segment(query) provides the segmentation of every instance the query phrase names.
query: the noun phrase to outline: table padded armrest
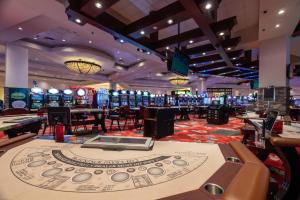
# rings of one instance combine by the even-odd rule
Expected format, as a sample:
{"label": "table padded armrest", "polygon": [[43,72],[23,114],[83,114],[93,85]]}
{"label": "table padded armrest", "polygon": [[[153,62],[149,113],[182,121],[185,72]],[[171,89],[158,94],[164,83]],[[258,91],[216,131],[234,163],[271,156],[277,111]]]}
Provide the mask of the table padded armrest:
{"label": "table padded armrest", "polygon": [[270,141],[274,146],[283,146],[296,147],[300,147],[300,139],[295,138],[291,138],[277,137],[272,137],[271,136]]}

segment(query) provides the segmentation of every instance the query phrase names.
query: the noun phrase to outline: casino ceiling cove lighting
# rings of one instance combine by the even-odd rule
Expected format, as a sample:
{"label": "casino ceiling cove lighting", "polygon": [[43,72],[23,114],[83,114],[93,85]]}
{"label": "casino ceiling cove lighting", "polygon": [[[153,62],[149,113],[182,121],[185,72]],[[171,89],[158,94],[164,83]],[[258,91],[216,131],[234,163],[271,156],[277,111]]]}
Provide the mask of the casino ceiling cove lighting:
{"label": "casino ceiling cove lighting", "polygon": [[99,65],[94,63],[80,60],[69,60],[71,61],[67,61],[64,63],[67,68],[72,71],[77,73],[84,74],[95,74],[102,70],[102,66]]}

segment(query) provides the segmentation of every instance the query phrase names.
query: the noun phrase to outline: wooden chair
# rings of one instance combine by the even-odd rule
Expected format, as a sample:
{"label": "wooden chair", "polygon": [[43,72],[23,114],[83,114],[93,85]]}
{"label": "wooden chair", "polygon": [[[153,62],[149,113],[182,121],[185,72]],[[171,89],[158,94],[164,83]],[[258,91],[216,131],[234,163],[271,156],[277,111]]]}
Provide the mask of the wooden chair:
{"label": "wooden chair", "polygon": [[125,123],[124,124],[123,129],[124,131],[127,124],[127,120],[128,122],[132,121],[132,125],[135,125],[135,120],[136,116],[134,112],[131,111],[129,106],[124,106],[122,115],[120,116],[125,119]]}
{"label": "wooden chair", "polygon": [[120,110],[123,108],[121,106],[119,110],[113,110],[109,111],[109,118],[111,121],[110,127],[110,131],[112,131],[112,126],[114,121],[117,121],[118,127],[121,132],[120,122],[121,118],[120,114]]}
{"label": "wooden chair", "polygon": [[[47,107],[43,107],[41,108],[37,111],[37,115],[42,117],[46,114],[48,113],[48,108]],[[42,134],[44,135],[46,130],[48,126],[48,121],[46,118],[44,121],[43,119],[43,123],[42,121],[44,128],[43,129],[43,133]],[[51,133],[51,130],[50,131]]]}

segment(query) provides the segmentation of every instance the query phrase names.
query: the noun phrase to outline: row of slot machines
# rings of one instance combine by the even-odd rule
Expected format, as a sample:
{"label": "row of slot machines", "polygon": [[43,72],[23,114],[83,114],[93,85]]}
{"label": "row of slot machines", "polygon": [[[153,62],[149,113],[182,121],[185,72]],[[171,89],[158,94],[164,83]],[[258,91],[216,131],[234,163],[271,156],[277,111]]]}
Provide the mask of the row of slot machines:
{"label": "row of slot machines", "polygon": [[30,110],[37,110],[43,107],[57,107],[61,106],[68,107],[72,107],[76,105],[91,105],[93,101],[93,98],[94,94],[90,94],[90,93],[87,89],[81,88],[76,89],[75,91],[70,89],[60,90],[53,88],[50,89],[45,92],[44,90],[38,87],[35,87],[31,89],[30,93],[29,102],[29,106]]}

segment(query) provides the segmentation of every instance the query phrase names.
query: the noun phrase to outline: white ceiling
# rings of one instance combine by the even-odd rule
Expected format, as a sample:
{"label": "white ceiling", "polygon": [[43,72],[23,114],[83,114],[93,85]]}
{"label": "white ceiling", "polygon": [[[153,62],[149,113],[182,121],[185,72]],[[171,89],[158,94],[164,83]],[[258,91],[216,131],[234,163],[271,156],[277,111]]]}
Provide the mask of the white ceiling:
{"label": "white ceiling", "polygon": [[[166,87],[172,87],[167,80],[172,75],[154,76],[158,72],[162,72],[166,71],[166,64],[157,57],[153,55],[147,55],[136,51],[136,47],[130,44],[121,44],[115,41],[112,36],[88,24],[81,26],[69,21],[65,13],[65,8],[63,4],[58,1],[52,0],[0,0],[0,65],[4,70],[4,62],[5,44],[9,42],[14,42],[29,48],[30,62],[30,70],[37,74],[49,74],[53,76],[79,77],[90,81],[99,82],[111,81],[125,83],[130,85],[144,79],[144,84],[148,83],[158,87],[163,84],[159,80],[164,81]],[[233,28],[233,35],[238,36],[242,36],[242,46],[249,43],[257,45],[259,40],[269,37],[274,37],[277,33],[272,34],[273,31],[267,31],[263,34],[260,33],[258,38],[258,30],[266,24],[273,24],[274,14],[279,8],[283,7],[287,9],[286,17],[290,16],[290,18],[280,18],[285,21],[296,18],[300,12],[296,12],[292,9],[299,5],[299,0],[222,0],[218,12],[218,21],[236,15],[238,24]],[[150,11],[157,10],[171,3],[175,2],[175,0],[121,0],[111,8],[109,12],[122,21],[128,23],[136,20],[150,13]],[[104,71],[94,76],[75,75],[75,74],[64,69],[63,62],[72,57],[84,59],[99,63],[104,66]],[[161,31],[159,37],[162,38],[174,35],[177,29],[176,24]],[[183,32],[198,27],[193,20],[188,20],[180,25]],[[265,5],[272,5],[268,9],[270,17],[262,16],[261,13]],[[214,78],[210,80],[217,82],[218,79],[222,82],[226,81],[237,82],[241,80],[233,79]],[[130,67],[129,70],[116,67],[117,63]],[[298,45],[294,45],[292,52],[296,52],[300,54]],[[194,83],[200,80],[191,74],[190,78]],[[20,26],[24,27],[22,32],[17,29]],[[290,24],[286,25],[282,29],[289,28]],[[46,37],[50,37],[55,40],[47,40]],[[145,80],[149,75],[152,80]],[[38,40],[32,39],[38,35]],[[66,51],[69,47],[73,51]],[[55,73],[59,70],[64,73]],[[62,42],[63,38],[67,42]]]}

